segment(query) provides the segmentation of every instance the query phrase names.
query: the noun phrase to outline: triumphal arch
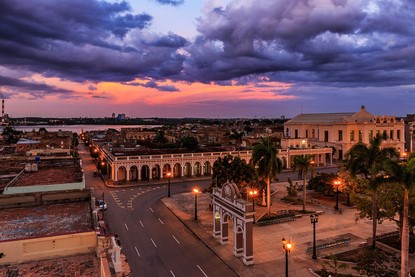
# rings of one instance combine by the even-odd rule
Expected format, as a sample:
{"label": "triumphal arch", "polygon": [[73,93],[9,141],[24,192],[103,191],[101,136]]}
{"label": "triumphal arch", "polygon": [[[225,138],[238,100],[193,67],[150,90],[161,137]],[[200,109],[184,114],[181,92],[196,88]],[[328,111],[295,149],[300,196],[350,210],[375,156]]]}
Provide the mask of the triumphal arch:
{"label": "triumphal arch", "polygon": [[234,250],[234,255],[237,257],[243,257],[243,263],[246,265],[251,265],[254,263],[253,256],[253,229],[254,215],[252,203],[250,203],[242,198],[238,188],[236,184],[228,182],[221,187],[223,188],[214,188],[212,193],[213,201],[213,237],[218,238],[221,244],[225,245],[229,243],[228,224],[229,220],[232,220],[233,224]]}

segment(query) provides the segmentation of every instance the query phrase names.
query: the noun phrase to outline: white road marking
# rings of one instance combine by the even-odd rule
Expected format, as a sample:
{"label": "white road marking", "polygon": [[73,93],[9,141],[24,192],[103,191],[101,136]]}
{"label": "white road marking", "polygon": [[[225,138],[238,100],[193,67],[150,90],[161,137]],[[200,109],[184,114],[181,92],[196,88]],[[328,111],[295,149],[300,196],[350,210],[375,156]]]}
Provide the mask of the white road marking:
{"label": "white road marking", "polygon": [[172,270],[170,270],[170,274],[171,273],[173,277],[175,277],[175,276]]}
{"label": "white road marking", "polygon": [[144,227],[144,226],[141,220],[139,220],[140,225],[143,227]]}
{"label": "white road marking", "polygon": [[141,257],[139,252],[137,248],[135,247],[136,252],[139,258],[140,257]]}
{"label": "white road marking", "polygon": [[126,223],[124,223],[126,229],[129,230],[129,229]]}
{"label": "white road marking", "polygon": [[154,239],[150,238],[155,248],[157,248],[157,246],[153,240]]}
{"label": "white road marking", "polygon": [[165,224],[164,223],[159,217],[158,220],[159,220],[161,224]]}
{"label": "white road marking", "polygon": [[135,189],[130,189],[132,191]]}
{"label": "white road marking", "polygon": [[205,277],[209,277],[208,276],[202,269],[198,264],[197,266],[202,273],[203,273]]}
{"label": "white road marking", "polygon": [[151,212],[155,213],[154,212],[154,211],[150,206],[149,210],[150,208]]}
{"label": "white road marking", "polygon": [[180,243],[177,238],[173,235],[172,236],[177,243],[180,244]]}

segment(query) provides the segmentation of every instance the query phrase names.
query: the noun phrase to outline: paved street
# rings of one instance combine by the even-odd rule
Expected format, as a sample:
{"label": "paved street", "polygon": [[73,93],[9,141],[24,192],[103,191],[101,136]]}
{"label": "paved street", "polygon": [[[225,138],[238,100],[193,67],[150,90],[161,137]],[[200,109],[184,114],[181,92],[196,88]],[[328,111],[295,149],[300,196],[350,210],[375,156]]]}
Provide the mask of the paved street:
{"label": "paved street", "polygon": [[[108,204],[108,209],[105,213],[105,219],[111,232],[118,235],[120,239],[123,253],[127,256],[132,272],[132,276],[206,276],[238,276],[227,265],[196,236],[169,210],[160,202],[161,198],[166,196],[167,190],[166,185],[137,187],[118,189],[104,187],[101,179],[93,176],[94,166],[92,160],[81,145],[80,150],[84,166],[87,185],[95,188],[95,195],[100,198],[105,192],[105,200]],[[196,184],[206,186],[208,182],[196,181],[198,182],[185,184],[181,183],[174,183],[171,187],[172,194],[188,191]]]}

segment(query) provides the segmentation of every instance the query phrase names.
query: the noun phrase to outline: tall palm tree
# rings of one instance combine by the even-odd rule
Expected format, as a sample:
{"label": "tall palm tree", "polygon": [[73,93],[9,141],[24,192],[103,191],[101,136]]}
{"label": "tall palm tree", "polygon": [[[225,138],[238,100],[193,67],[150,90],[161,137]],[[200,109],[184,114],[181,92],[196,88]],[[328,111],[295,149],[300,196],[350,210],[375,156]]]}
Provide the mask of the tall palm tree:
{"label": "tall palm tree", "polygon": [[306,199],[306,179],[308,172],[311,168],[311,163],[312,157],[309,155],[304,155],[300,156],[295,156],[293,166],[293,171],[299,170],[299,177],[303,177],[303,211],[305,211]]}
{"label": "tall palm tree", "polygon": [[355,177],[359,175],[365,179],[369,191],[371,191],[372,201],[372,237],[373,235],[372,244],[372,248],[375,248],[376,244],[376,236],[378,216],[377,196],[379,187],[382,183],[382,179],[379,177],[379,173],[382,172],[382,164],[388,159],[398,157],[398,154],[395,148],[380,148],[384,137],[378,135],[367,145],[362,143],[358,143],[352,146],[350,150],[346,153],[345,168]]}
{"label": "tall palm tree", "polygon": [[408,221],[409,213],[409,192],[415,185],[415,158],[411,158],[408,162],[388,161],[385,169],[388,174],[390,174],[390,181],[403,185],[404,190],[403,203],[403,219],[402,223],[401,246],[401,277],[405,277],[408,276],[408,264],[409,242],[409,219]]}
{"label": "tall palm tree", "polygon": [[253,147],[252,157],[253,163],[258,169],[258,175],[266,181],[267,185],[267,211],[268,215],[271,213],[270,209],[271,201],[270,194],[271,190],[270,187],[271,179],[276,178],[277,174],[281,172],[282,166],[282,162],[277,156],[277,149],[274,143],[273,143],[268,136],[267,138],[262,138],[260,143]]}

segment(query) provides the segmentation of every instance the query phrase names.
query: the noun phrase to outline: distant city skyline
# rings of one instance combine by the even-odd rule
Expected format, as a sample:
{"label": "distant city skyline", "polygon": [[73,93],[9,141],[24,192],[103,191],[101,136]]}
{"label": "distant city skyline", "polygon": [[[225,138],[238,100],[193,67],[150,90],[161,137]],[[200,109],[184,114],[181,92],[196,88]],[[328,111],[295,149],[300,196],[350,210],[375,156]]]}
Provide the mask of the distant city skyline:
{"label": "distant city skyline", "polygon": [[177,0],[109,1],[85,0],[59,1],[39,0],[4,0],[0,5],[1,26],[0,47],[0,96],[6,100],[5,112],[12,117],[38,116],[45,117],[110,117],[112,113],[119,114],[124,113],[129,117],[276,118],[283,116],[290,118],[301,113],[358,112],[363,104],[371,114],[404,116],[415,112],[415,33],[413,25],[415,18],[415,2],[403,0],[279,0],[207,0],[203,1]]}

